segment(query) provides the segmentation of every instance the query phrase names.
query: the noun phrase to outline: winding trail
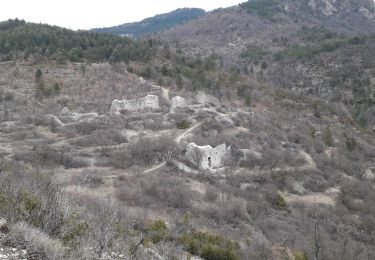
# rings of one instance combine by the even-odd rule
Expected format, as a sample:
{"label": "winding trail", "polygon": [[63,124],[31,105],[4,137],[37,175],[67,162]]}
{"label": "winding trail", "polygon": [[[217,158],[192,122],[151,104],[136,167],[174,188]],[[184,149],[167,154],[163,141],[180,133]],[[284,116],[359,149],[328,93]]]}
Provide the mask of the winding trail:
{"label": "winding trail", "polygon": [[175,138],[174,141],[178,144],[180,143],[183,138],[184,138],[191,132],[202,125],[204,123],[202,122],[196,124],[195,125],[188,129],[184,132]]}
{"label": "winding trail", "polygon": [[[184,139],[186,136],[197,128],[201,126],[204,122],[201,122],[197,123],[182,133],[175,138],[174,141],[177,143],[175,144],[180,144],[182,139]],[[141,173],[141,174],[153,172],[154,171],[161,168],[166,165],[167,162],[163,162],[153,167],[142,172]],[[234,112],[226,114],[220,114],[219,116],[215,117],[215,119],[219,119],[223,117],[228,116],[233,113],[236,113]]]}

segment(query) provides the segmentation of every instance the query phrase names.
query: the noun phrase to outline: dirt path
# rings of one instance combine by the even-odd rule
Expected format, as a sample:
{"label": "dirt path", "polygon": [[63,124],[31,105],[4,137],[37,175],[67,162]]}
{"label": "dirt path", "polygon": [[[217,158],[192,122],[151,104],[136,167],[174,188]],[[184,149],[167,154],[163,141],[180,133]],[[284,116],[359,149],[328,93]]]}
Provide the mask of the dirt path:
{"label": "dirt path", "polygon": [[[204,122],[201,122],[197,123],[182,133],[173,140],[178,144],[180,144],[181,140],[185,138],[186,136],[197,128],[201,126],[203,123]],[[166,162],[163,162],[153,167],[142,172],[143,173],[148,173],[156,170],[161,168],[166,165]],[[221,114],[215,119],[219,119],[226,116],[231,115],[229,114]]]}
{"label": "dirt path", "polygon": [[180,143],[183,138],[184,138],[191,132],[197,128],[202,125],[203,122],[202,122],[195,124],[195,125],[188,129],[184,132],[175,138],[174,141],[178,144]]}
{"label": "dirt path", "polygon": [[156,170],[160,168],[161,168],[166,165],[166,162],[164,162],[160,163],[160,164],[153,167],[149,169],[142,172],[143,173],[148,173]]}

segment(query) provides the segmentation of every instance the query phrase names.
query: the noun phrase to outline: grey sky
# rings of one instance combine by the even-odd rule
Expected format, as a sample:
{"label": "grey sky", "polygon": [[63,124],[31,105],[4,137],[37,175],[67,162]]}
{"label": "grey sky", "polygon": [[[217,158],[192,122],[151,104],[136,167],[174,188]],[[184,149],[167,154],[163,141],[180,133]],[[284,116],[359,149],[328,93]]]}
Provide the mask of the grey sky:
{"label": "grey sky", "polygon": [[246,0],[132,0],[58,0],[1,0],[0,21],[16,18],[24,19],[30,22],[41,22],[73,29],[88,29],[96,27],[102,27],[118,25],[127,22],[131,22],[138,21],[156,14],[165,13],[183,7],[197,7],[202,8],[208,11],[221,7],[229,7],[245,1]]}

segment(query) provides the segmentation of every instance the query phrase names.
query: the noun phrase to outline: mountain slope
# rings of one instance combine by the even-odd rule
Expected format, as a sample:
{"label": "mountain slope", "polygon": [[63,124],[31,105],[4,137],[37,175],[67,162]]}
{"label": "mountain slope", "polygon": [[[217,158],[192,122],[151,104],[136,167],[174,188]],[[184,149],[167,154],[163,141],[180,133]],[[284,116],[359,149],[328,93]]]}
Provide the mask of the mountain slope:
{"label": "mountain slope", "polygon": [[126,23],[118,26],[103,28],[99,28],[93,29],[94,31],[112,33],[122,35],[130,35],[135,37],[147,34],[150,34],[163,31],[173,26],[178,25],[196,18],[206,13],[203,9],[195,8],[182,8],[168,13],[157,15],[153,17],[145,19],[139,22],[131,23]]}
{"label": "mountain slope", "polygon": [[[0,25],[0,51],[7,62],[0,63],[0,216],[9,220],[11,232],[31,242],[42,236],[44,244],[35,243],[53,259],[63,253],[62,259],[130,259],[187,259],[192,255],[207,259],[365,259],[375,259],[375,207],[375,133],[359,127],[353,120],[355,108],[370,104],[374,87],[374,39],[371,26],[372,21],[350,7],[330,16],[325,12],[316,12],[299,5],[300,1],[283,1],[293,13],[288,13],[279,1],[266,1],[267,7],[257,0],[255,5],[236,7],[209,14],[173,30],[179,38],[174,41],[170,32],[160,34],[162,42],[152,39],[130,39],[108,34],[69,31],[56,27],[12,21]],[[204,146],[230,145],[231,151],[219,172],[205,172],[187,160],[186,145],[192,142]],[[154,94],[160,99],[160,109],[110,113],[111,102],[116,99],[136,99]],[[73,48],[82,49],[79,61],[69,54]],[[182,107],[176,106],[176,97],[184,103]]]}
{"label": "mountain slope", "polygon": [[[283,1],[275,0],[251,0],[239,6],[208,14],[196,20],[171,29],[159,35],[160,39],[169,42],[172,46],[176,46],[190,55],[203,54],[208,55],[212,53],[221,57],[223,65],[229,67],[235,66],[240,70],[267,81],[275,86],[297,90],[303,93],[314,93],[320,97],[330,101],[345,102],[362,126],[375,127],[375,120],[372,111],[375,96],[374,63],[370,57],[374,57],[375,49],[374,35],[375,31],[375,3],[371,0],[353,1],[309,0],[300,1],[292,0]],[[356,73],[346,73],[353,70]],[[340,76],[344,71],[346,76]]]}
{"label": "mountain slope", "polygon": [[109,34],[83,31],[74,31],[59,27],[42,24],[28,23],[22,20],[10,20],[0,23],[0,61],[4,61],[12,59],[22,55],[26,58],[31,55],[49,59],[62,61],[69,60],[74,62],[87,61],[91,62],[100,61],[126,61],[138,59],[145,59],[154,49],[152,44],[156,44],[152,40],[148,41],[140,40],[136,42],[128,38]]}

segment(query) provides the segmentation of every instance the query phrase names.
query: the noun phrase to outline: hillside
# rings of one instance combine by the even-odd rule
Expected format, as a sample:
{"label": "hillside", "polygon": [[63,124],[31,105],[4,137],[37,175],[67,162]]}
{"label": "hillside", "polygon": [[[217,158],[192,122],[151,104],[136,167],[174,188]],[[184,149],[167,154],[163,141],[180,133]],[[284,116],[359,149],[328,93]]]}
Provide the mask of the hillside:
{"label": "hillside", "polygon": [[213,12],[154,36],[135,39],[100,33],[68,30],[58,27],[12,20],[0,24],[0,242],[5,257],[23,257],[41,259],[223,259],[228,260],[253,259],[298,260],[375,259],[375,207],[375,133],[372,128],[374,81],[374,31],[371,6],[368,1],[268,1],[250,1],[244,5]]}
{"label": "hillside", "polygon": [[121,25],[111,27],[103,28],[98,28],[92,29],[92,31],[101,32],[111,33],[121,35],[125,35],[129,36],[138,37],[144,35],[151,34],[163,31],[168,29],[172,27],[194,19],[205,14],[205,12],[203,9],[195,8],[181,8],[168,13],[162,14],[157,15],[153,17],[145,19],[139,22],[130,23],[126,23]]}
{"label": "hillside", "polygon": [[171,29],[159,35],[159,39],[166,41],[189,55],[209,54],[214,53],[222,59],[221,63],[228,68],[233,66],[245,73],[251,73],[254,77],[262,78],[273,85],[296,90],[304,94],[313,93],[326,100],[342,102],[348,104],[352,113],[356,115],[356,119],[362,126],[372,128],[375,122],[372,111],[374,100],[374,62],[371,58],[375,52],[374,38],[375,30],[375,5],[372,0],[356,1],[281,1],[273,0],[261,1],[253,0],[245,3],[240,6],[211,13],[187,24]]}

